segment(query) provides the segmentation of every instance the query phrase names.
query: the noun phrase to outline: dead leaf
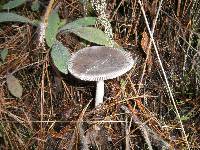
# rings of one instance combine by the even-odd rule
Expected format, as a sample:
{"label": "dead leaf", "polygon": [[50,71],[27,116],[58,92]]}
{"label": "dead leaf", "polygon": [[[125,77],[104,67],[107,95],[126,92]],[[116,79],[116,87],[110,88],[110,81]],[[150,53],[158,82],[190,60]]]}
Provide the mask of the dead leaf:
{"label": "dead leaf", "polygon": [[143,50],[146,54],[147,55],[146,58],[147,56],[146,61],[147,65],[148,63],[147,68],[149,74],[151,72],[152,64],[153,64],[152,59],[151,50],[151,46],[149,49],[148,45],[149,46],[150,39],[147,33],[145,31],[142,33],[142,37],[141,44]]}
{"label": "dead leaf", "polygon": [[18,79],[16,78],[12,75],[8,75],[7,78],[6,83],[7,81],[8,88],[11,94],[16,97],[19,98],[22,96],[22,92],[23,90],[21,85]]}
{"label": "dead leaf", "polygon": [[146,32],[145,31],[142,33],[142,37],[141,44],[142,48],[147,55],[147,50],[149,42],[149,38]]}

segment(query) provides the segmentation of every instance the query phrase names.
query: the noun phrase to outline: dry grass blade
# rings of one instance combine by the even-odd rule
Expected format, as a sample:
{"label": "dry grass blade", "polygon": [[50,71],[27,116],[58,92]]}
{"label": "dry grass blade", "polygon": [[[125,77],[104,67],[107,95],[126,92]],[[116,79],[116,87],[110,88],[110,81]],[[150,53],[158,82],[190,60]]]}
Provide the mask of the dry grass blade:
{"label": "dry grass blade", "polygon": [[166,81],[167,89],[168,91],[174,107],[175,111],[180,123],[182,131],[185,141],[187,145],[187,148],[190,149],[190,147],[189,142],[188,142],[186,133],[182,122],[181,119],[179,112],[177,108],[175,100],[173,95],[172,92],[171,88],[168,81],[167,76],[166,74],[161,60],[159,54],[157,47],[155,43],[155,41],[153,37],[153,35],[150,29],[148,21],[144,10],[142,2],[139,0],[138,1],[139,5],[140,3],[141,9],[141,10],[145,19],[145,22],[151,38],[153,44],[158,60],[160,66],[164,77],[165,83]]}
{"label": "dry grass blade", "polygon": [[78,134],[79,132],[80,141],[82,148],[81,149],[85,150],[89,150],[88,144],[86,143],[88,143],[84,134],[83,125],[83,117],[86,112],[86,110],[87,110],[89,105],[91,102],[91,100],[90,100],[81,113],[77,123],[77,127],[79,131]]}
{"label": "dry grass blade", "polygon": [[[138,90],[138,92],[139,94],[140,90],[144,76],[146,69],[148,61],[151,57],[150,54],[151,56],[151,48],[152,44],[152,40],[150,37],[150,41],[148,47],[145,48],[147,49],[146,52],[147,50],[146,55],[147,55],[145,61],[142,74],[141,77]],[[154,32],[156,25],[157,21],[161,8],[163,0],[161,0],[159,4],[158,10],[157,11],[156,16],[153,22],[153,26],[151,30],[152,36],[154,33]]]}

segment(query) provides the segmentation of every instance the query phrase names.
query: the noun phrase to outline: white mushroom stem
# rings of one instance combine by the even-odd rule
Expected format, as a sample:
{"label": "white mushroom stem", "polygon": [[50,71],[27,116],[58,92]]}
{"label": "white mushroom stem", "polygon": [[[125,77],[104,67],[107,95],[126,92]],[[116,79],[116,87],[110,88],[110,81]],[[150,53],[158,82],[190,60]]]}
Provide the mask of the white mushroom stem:
{"label": "white mushroom stem", "polygon": [[104,91],[104,80],[99,80],[101,81],[97,81],[96,93],[95,102],[95,106],[97,106],[102,103],[103,103]]}

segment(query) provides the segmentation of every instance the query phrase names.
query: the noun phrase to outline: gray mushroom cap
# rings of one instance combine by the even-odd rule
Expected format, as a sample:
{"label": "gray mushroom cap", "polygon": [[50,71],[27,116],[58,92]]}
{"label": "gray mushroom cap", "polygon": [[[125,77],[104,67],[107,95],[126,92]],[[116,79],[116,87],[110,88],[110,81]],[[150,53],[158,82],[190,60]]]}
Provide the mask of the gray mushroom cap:
{"label": "gray mushroom cap", "polygon": [[130,53],[127,52],[119,49],[102,46],[92,46],[94,47],[90,47],[84,48],[73,54],[69,61],[68,68],[69,72],[75,77],[85,81],[97,81],[111,79],[115,78],[122,75],[131,69],[133,65],[135,62],[130,54]]}

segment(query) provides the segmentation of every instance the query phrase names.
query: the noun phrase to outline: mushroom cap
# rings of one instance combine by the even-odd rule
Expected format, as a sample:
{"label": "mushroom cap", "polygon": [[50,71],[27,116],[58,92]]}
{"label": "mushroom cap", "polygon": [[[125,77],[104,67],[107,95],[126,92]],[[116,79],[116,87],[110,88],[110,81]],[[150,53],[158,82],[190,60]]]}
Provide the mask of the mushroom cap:
{"label": "mushroom cap", "polygon": [[115,78],[125,73],[130,70],[135,62],[132,57],[129,53],[120,49],[102,46],[91,46],[93,47],[88,47],[84,48],[73,54],[69,61],[68,68],[69,72],[75,77],[85,81],[97,81],[111,79]]}

